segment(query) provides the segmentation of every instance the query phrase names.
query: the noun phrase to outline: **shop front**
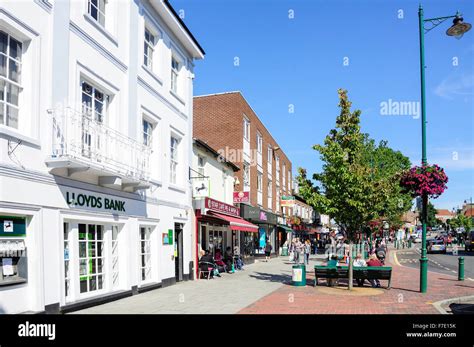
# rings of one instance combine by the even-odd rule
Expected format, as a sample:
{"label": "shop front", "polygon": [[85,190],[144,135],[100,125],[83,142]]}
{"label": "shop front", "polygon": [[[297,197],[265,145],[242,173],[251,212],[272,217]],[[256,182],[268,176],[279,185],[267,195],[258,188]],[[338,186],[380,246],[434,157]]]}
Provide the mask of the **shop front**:
{"label": "shop front", "polygon": [[[0,202],[0,309],[7,313],[36,312],[68,312],[171,284],[181,279],[189,279],[190,257],[186,258],[186,251],[192,244],[179,248],[179,230],[185,231],[184,240],[189,240],[190,224],[186,222],[184,209],[161,205],[133,193],[127,193],[83,183],[73,183],[57,178],[58,182],[48,181],[48,184],[31,180],[23,181],[19,185],[12,177],[5,186],[4,194],[11,202]],[[46,195],[48,205],[44,205]],[[164,242],[165,232],[168,239]],[[175,263],[181,266],[175,269]]]}
{"label": "shop front", "polygon": [[270,212],[245,204],[240,204],[240,214],[242,218],[258,226],[258,234],[254,241],[254,254],[257,256],[264,256],[266,243],[269,242],[272,246],[272,254],[279,254],[279,249],[280,245],[278,237],[277,226],[277,216]]}
{"label": "shop front", "polygon": [[248,262],[254,256],[253,247],[248,247],[253,244],[258,232],[258,227],[240,217],[240,210],[239,208],[211,198],[206,198],[194,201],[194,206],[196,214],[197,242],[196,247],[196,252],[198,256],[204,250],[209,250],[213,255],[219,248],[223,253],[227,247],[231,247],[233,252],[237,249],[244,258],[244,262]]}

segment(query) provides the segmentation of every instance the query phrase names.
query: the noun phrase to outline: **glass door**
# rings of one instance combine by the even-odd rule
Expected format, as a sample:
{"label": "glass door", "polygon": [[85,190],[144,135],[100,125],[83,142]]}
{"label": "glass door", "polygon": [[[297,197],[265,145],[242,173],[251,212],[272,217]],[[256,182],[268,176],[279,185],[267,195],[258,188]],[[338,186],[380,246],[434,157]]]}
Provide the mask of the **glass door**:
{"label": "glass door", "polygon": [[151,245],[151,241],[152,231],[151,227],[140,227],[140,271],[140,279],[142,283],[149,282],[152,278],[152,264],[151,260],[152,254],[151,249],[152,249]]}
{"label": "glass door", "polygon": [[88,224],[78,224],[79,260],[79,284],[80,294],[95,292],[100,291],[104,289],[105,273],[104,231],[104,225]]}

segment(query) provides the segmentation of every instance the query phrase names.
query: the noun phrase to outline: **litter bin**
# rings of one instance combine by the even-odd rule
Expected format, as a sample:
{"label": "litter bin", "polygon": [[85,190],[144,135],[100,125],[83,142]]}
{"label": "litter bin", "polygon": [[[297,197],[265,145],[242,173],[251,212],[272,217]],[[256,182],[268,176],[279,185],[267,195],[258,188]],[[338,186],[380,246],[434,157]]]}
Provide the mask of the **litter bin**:
{"label": "litter bin", "polygon": [[288,256],[288,248],[287,246],[283,246],[282,248],[282,252],[281,255],[284,256]]}
{"label": "litter bin", "polygon": [[306,268],[304,264],[299,264],[301,265],[293,265],[292,270],[292,284],[295,286],[306,286]]}

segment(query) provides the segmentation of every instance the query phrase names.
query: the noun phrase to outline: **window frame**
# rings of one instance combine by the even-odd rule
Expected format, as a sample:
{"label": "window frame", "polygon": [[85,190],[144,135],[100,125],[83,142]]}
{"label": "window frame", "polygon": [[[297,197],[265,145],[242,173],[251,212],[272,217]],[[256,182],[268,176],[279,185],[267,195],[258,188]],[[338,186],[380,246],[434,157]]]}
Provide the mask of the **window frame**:
{"label": "window frame", "polygon": [[[179,80],[181,65],[182,64],[180,60],[173,54],[172,53],[171,62],[171,82],[170,87],[171,91],[177,94],[179,94]],[[175,67],[173,63],[176,62],[177,66]]]}
{"label": "window frame", "polygon": [[[140,284],[149,282],[153,280],[153,244],[152,239],[154,230],[151,226],[147,226],[141,225],[139,228],[139,266],[140,274],[139,272],[140,280]],[[144,278],[146,274],[146,269],[148,269],[149,276]],[[146,251],[142,252],[142,248],[143,244]],[[149,257],[148,262],[146,262],[146,258],[147,254]],[[145,264],[143,264],[143,256],[145,256]],[[142,231],[144,232],[145,237],[142,236]],[[145,270],[145,274],[142,271]],[[147,237],[147,233],[148,235],[148,240]]]}
{"label": "window frame", "polygon": [[[89,16],[105,29],[106,27],[106,14],[107,0],[96,0],[97,1],[97,5],[91,4],[93,3],[91,2],[95,0],[89,0],[87,2],[87,12]],[[97,18],[93,15],[91,10],[92,6],[96,9],[97,13]],[[103,18],[103,22],[100,21],[100,14],[102,14]],[[103,10],[100,9],[100,4],[103,4]]]}
{"label": "window frame", "polygon": [[270,164],[272,164],[272,160],[273,152],[272,147],[270,144],[267,149],[267,162]]}
{"label": "window frame", "polygon": [[[144,32],[144,36],[143,38],[144,42],[143,63],[149,70],[154,71],[154,64],[153,64],[155,56],[155,52],[158,40],[159,40],[159,35],[158,35],[146,25],[145,24]],[[148,32],[148,36],[152,37],[154,41],[147,40],[147,34]]]}
{"label": "window frame", "polygon": [[262,154],[263,150],[263,137],[258,131],[257,134],[257,152],[260,154]]}
{"label": "window frame", "polygon": [[[82,114],[90,118],[94,121],[98,122],[105,125],[108,118],[108,113],[110,101],[111,97],[110,97],[109,93],[102,88],[88,79],[81,77],[80,90],[81,110]],[[90,95],[92,103],[90,107],[85,105],[83,99],[84,94],[88,95],[84,91],[84,84],[89,85],[92,89]],[[101,113],[98,114],[102,117],[97,118],[96,105],[96,92],[103,93],[103,101],[97,100],[97,101],[102,103],[103,108]],[[83,111],[85,106],[88,112]]]}
{"label": "window frame", "polygon": [[257,172],[257,191],[261,193],[263,193],[263,174],[259,172]]}
{"label": "window frame", "polygon": [[[152,149],[153,145],[153,133],[155,129],[156,124],[144,115],[142,117],[142,128],[143,140],[143,144],[149,148]],[[145,129],[145,124],[148,124],[147,130],[152,129],[147,132]]]}
{"label": "window frame", "polygon": [[[175,185],[179,183],[178,178],[179,158],[180,160],[179,149],[180,149],[179,145],[181,142],[182,138],[179,137],[172,133],[170,136],[170,142],[169,146],[170,150],[170,175],[169,177],[170,183]],[[174,148],[173,146],[173,139],[175,139],[176,140]]]}
{"label": "window frame", "polygon": [[244,188],[249,187],[250,189],[250,164],[249,164],[245,162],[243,164],[243,184]]}
{"label": "window frame", "polygon": [[[0,99],[1,117],[0,124],[7,127],[18,131],[20,127],[20,113],[22,100],[22,96],[21,94],[24,88],[22,86],[22,68],[23,62],[22,58],[24,54],[24,40],[18,39],[8,31],[0,30],[0,33],[6,36],[6,51],[4,52],[0,51],[0,58],[3,57],[5,64],[4,76],[0,74],[0,82],[3,84],[1,93],[2,99]],[[10,108],[16,111],[16,126],[11,126],[9,120]],[[10,64],[14,63],[16,67],[16,80],[12,79],[11,76]],[[16,49],[17,53],[15,57],[11,54],[12,46],[11,40],[14,40],[17,44]],[[16,88],[16,105],[12,100],[12,92],[13,88]]]}
{"label": "window frame", "polygon": [[245,140],[250,141],[250,121],[244,114],[243,121],[243,126],[244,130],[243,137]]}

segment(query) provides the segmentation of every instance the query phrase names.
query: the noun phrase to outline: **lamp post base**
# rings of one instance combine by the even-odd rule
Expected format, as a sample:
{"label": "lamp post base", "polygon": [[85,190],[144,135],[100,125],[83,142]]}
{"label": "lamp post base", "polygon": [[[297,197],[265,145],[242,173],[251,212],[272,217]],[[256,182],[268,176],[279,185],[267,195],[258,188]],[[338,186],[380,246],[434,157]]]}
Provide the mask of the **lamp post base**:
{"label": "lamp post base", "polygon": [[420,292],[422,293],[426,293],[427,291],[427,287],[428,263],[428,259],[425,255],[425,257],[420,258]]}

